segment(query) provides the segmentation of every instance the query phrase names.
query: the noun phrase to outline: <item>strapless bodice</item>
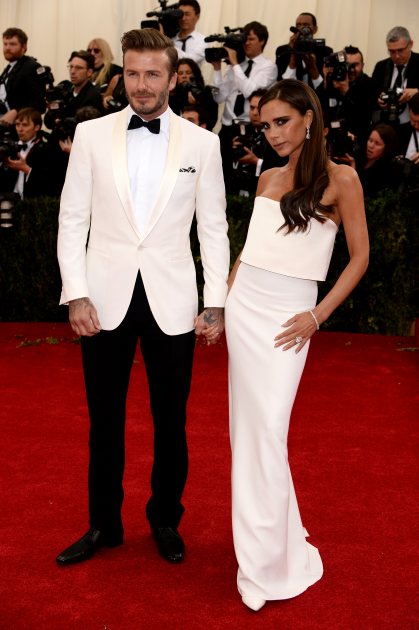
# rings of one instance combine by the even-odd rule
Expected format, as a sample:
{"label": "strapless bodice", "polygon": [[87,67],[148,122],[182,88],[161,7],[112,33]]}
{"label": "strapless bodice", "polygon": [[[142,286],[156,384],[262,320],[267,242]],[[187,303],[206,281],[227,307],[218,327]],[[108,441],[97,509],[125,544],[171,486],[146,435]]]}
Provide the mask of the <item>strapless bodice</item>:
{"label": "strapless bodice", "polygon": [[288,234],[286,229],[278,230],[284,221],[279,202],[266,197],[259,196],[255,198],[253,211],[244,248],[240,258],[242,262],[259,268],[289,276],[320,281],[325,280],[333,250],[336,234],[338,229],[336,225],[331,219],[327,218],[323,224],[312,218],[306,232],[294,231]]}

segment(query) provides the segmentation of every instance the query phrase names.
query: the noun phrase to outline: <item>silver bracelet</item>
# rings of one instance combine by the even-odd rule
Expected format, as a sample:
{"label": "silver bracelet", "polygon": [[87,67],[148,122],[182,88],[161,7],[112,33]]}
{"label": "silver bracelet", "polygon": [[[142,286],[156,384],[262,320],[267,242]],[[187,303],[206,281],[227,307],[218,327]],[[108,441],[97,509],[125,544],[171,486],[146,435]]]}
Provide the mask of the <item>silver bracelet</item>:
{"label": "silver bracelet", "polygon": [[309,312],[313,318],[315,322],[317,329],[318,331],[320,327],[320,326],[318,321],[313,311],[311,310],[309,310]]}

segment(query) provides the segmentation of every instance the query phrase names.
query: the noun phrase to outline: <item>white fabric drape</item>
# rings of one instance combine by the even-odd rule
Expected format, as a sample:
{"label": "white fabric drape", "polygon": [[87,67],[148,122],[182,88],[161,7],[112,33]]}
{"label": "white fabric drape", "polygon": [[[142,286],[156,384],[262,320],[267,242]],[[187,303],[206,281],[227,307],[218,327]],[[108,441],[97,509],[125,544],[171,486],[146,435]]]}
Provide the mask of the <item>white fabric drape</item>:
{"label": "white fabric drape", "polygon": [[[333,50],[338,50],[349,44],[357,46],[363,51],[366,64],[366,71],[370,74],[376,62],[387,56],[385,37],[390,28],[397,25],[407,26],[414,42],[419,35],[419,13],[417,0],[296,0],[292,2],[284,0],[200,0],[201,16],[197,29],[205,35],[223,32],[224,26],[237,27],[255,19],[267,25],[270,35],[265,54],[273,60],[276,46],[287,43],[290,35],[289,26],[294,25],[296,16],[304,10],[316,14],[319,26],[318,37],[324,37]],[[158,8],[158,0],[60,0],[0,0],[0,21],[2,32],[8,27],[15,26],[23,29],[29,36],[28,54],[36,57],[42,64],[51,66],[56,81],[68,78],[66,66],[71,51],[85,47],[93,37],[102,37],[109,42],[114,53],[116,62],[121,63],[120,38],[123,32],[139,27],[147,12]],[[211,76],[211,66],[205,63],[203,70],[207,81]],[[7,64],[0,58],[0,70]]]}

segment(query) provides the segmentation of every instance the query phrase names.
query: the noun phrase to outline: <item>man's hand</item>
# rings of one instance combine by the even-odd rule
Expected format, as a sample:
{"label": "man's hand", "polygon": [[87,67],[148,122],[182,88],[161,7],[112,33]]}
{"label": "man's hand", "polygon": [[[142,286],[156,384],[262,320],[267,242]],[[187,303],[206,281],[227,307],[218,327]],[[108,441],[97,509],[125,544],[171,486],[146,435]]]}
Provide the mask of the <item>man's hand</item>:
{"label": "man's hand", "polygon": [[243,145],[243,149],[246,153],[246,155],[245,155],[238,160],[240,163],[245,164],[253,165],[257,166],[258,160],[257,156],[248,148],[244,146]]}
{"label": "man's hand", "polygon": [[410,158],[410,159],[414,164],[419,165],[419,152],[416,152],[415,154],[414,152]]}
{"label": "man's hand", "polygon": [[217,343],[224,329],[224,309],[220,307],[208,307],[195,319],[195,334],[198,336],[202,334],[205,338],[208,346],[209,345]]}
{"label": "man's hand", "polygon": [[225,46],[225,50],[226,50],[228,54],[228,58],[231,65],[233,66],[238,64],[237,52],[233,49]]}
{"label": "man's hand", "polygon": [[72,329],[77,335],[84,336],[93,336],[98,333],[101,329],[96,310],[89,298],[85,297],[69,301],[69,319]]}
{"label": "man's hand", "polygon": [[30,173],[31,169],[27,163],[25,157],[19,157],[18,159],[14,160],[9,158],[5,161],[5,165],[10,169],[24,172],[27,176]]}
{"label": "man's hand", "polygon": [[67,154],[70,154],[72,146],[72,141],[70,137],[68,137],[64,140],[59,139],[59,145],[62,151]]}
{"label": "man's hand", "polygon": [[348,91],[350,86],[349,85],[349,78],[347,74],[346,77],[343,81],[332,80],[332,84],[334,88],[338,90],[341,95],[345,95]]}
{"label": "man's hand", "polygon": [[413,96],[419,92],[419,88],[405,88],[402,93],[399,100],[399,103],[407,103]]}
{"label": "man's hand", "polygon": [[214,60],[209,62],[213,67],[215,71],[217,71],[221,70],[221,60]]}
{"label": "man's hand", "polygon": [[17,115],[17,110],[15,109],[11,109],[4,114],[2,115],[0,120],[2,124],[9,125],[13,124]]}

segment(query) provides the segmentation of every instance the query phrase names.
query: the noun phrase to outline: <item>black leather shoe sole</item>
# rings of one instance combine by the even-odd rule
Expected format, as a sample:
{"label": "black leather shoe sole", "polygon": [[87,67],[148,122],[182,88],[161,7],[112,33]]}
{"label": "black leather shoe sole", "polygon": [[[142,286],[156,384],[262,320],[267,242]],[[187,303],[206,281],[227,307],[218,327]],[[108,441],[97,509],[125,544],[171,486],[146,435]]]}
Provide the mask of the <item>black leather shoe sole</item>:
{"label": "black leather shoe sole", "polygon": [[178,563],[182,561],[184,557],[185,549],[184,541],[176,529],[168,527],[162,527],[158,528],[154,528],[152,531],[157,544],[160,555],[166,560],[172,563]]}
{"label": "black leather shoe sole", "polygon": [[73,564],[90,559],[101,547],[116,547],[122,544],[123,542],[122,536],[117,538],[108,539],[98,530],[91,528],[83,537],[67,548],[60,554],[56,558],[56,562],[61,566]]}

